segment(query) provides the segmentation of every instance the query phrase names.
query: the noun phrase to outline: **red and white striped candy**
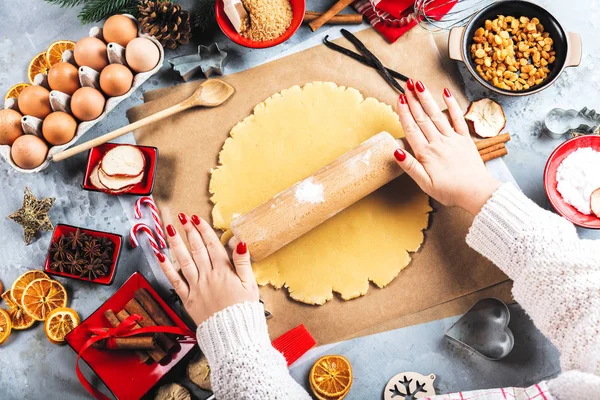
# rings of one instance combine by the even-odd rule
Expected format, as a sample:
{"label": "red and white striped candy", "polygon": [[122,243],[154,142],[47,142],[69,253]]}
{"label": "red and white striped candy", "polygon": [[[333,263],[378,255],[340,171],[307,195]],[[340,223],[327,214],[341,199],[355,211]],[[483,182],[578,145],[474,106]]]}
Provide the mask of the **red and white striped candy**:
{"label": "red and white striped candy", "polygon": [[153,221],[154,221],[154,226],[158,240],[158,245],[162,248],[166,248],[166,243],[165,236],[160,217],[159,213],[158,208],[152,198],[146,196],[138,199],[135,204],[134,215],[136,219],[142,219],[142,214],[141,209],[143,204],[147,205],[150,209]]}
{"label": "red and white striped candy", "polygon": [[158,255],[160,251],[159,247],[152,230],[148,225],[142,223],[138,223],[131,228],[130,233],[130,243],[134,248],[139,247],[139,242],[137,238],[137,234],[141,231],[145,233],[155,254]]}

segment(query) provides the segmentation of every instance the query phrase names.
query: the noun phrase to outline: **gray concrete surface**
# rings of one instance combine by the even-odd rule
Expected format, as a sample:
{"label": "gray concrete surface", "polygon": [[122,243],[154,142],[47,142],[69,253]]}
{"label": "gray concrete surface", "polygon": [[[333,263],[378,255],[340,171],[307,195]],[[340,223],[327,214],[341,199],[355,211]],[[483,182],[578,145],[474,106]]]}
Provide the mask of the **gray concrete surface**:
{"label": "gray concrete surface", "polygon": [[[349,355],[359,378],[348,399],[379,398],[387,380],[397,372],[413,370],[426,374],[432,372],[439,376],[436,384],[440,391],[481,388],[503,385],[525,385],[558,373],[558,354],[516,305],[512,325],[519,342],[509,358],[497,363],[486,361],[452,347],[443,340],[443,332],[453,318],[358,339],[337,345],[330,351]],[[600,107],[600,86],[597,71],[600,67],[598,42],[594,40],[600,19],[600,2],[579,0],[568,2],[545,0],[538,2],[554,13],[567,29],[582,33],[585,53],[581,67],[566,71],[554,86],[538,95],[519,99],[499,98],[507,113],[509,130],[514,136],[508,145],[510,153],[504,160],[524,192],[542,206],[549,208],[542,185],[543,166],[550,152],[560,142],[540,136],[541,122],[546,112],[557,106],[565,108]],[[6,286],[25,270],[42,267],[50,237],[49,233],[42,234],[29,246],[23,246],[20,227],[4,217],[20,207],[24,187],[29,186],[37,196],[58,198],[50,214],[54,223],[67,223],[127,235],[130,224],[132,198],[118,199],[80,189],[86,155],[79,155],[35,175],[21,175],[0,161],[0,279]],[[74,372],[75,355],[70,348],[51,345],[45,337],[40,324],[35,328],[13,334],[8,343],[0,348],[0,399],[77,399],[89,397],[79,383]],[[26,69],[30,59],[54,40],[81,38],[91,26],[81,26],[76,18],[79,9],[65,10],[38,0],[0,0],[0,93],[19,81],[26,81]],[[140,271],[166,294],[168,289],[139,249],[133,250],[125,246],[115,283],[109,287],[92,285],[63,279],[71,297],[70,304],[85,319],[135,271]],[[274,49],[251,50],[236,46],[219,33],[201,38],[195,37],[192,43],[174,51],[168,51],[166,58],[192,53],[196,45],[217,42],[229,53],[228,73],[252,67],[291,49],[313,36],[304,26],[290,41]],[[179,77],[165,64],[161,71],[87,134],[87,140],[126,124],[125,110],[142,102],[142,91],[180,83]],[[310,360],[330,347],[313,352],[292,369],[293,377],[306,386],[306,373]],[[469,99],[489,96],[461,69]],[[600,232],[580,230],[582,237],[600,239]],[[164,381],[181,379],[182,371],[178,369],[167,376]],[[324,7],[321,2],[310,0],[308,9],[320,10]],[[197,389],[194,397],[205,398],[208,394]],[[194,3],[190,1],[182,1],[185,7]],[[125,136],[122,141],[132,141],[131,136]],[[98,382],[88,370],[86,375]]]}

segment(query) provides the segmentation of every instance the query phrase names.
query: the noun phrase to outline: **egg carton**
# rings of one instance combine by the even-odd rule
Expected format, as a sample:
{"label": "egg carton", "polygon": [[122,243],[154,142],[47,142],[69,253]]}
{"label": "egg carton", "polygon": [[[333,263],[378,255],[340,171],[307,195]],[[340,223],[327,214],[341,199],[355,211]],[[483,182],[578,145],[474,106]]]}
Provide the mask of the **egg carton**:
{"label": "egg carton", "polygon": [[[158,72],[164,61],[164,50],[161,44],[154,37],[140,32],[138,27],[138,37],[144,37],[152,41],[159,49],[159,60],[157,64],[152,70],[134,75],[133,83],[131,89],[123,95],[115,97],[109,97],[106,101],[104,110],[100,116],[93,120],[79,123],[74,138],[66,144],[50,147],[47,157],[43,164],[33,169],[24,169],[17,166],[12,159],[10,153],[10,145],[0,145],[0,155],[16,170],[23,173],[34,173],[42,171],[50,165],[53,155],[63,151],[72,146],[88,131],[101,120],[122,101],[129,97],[146,81]],[[53,111],[62,111],[70,113],[69,105],[71,96],[53,89],[50,93],[50,104]],[[93,87],[99,90],[99,72],[85,66],[79,68],[79,80],[82,87]],[[42,120],[33,116],[23,115],[21,122],[24,133],[37,135],[43,139],[42,133]],[[107,43],[107,50],[109,64],[117,63],[127,65],[125,59],[125,48],[116,43]],[[38,73],[34,80],[34,85],[43,86],[50,90],[48,86],[47,75]],[[62,56],[62,61],[69,62],[76,66],[72,50],[66,50]],[[9,108],[19,111],[17,98],[11,98],[6,101],[4,108]],[[101,27],[92,27],[89,32],[89,36],[103,39]],[[137,22],[133,15],[123,14],[127,16]]]}

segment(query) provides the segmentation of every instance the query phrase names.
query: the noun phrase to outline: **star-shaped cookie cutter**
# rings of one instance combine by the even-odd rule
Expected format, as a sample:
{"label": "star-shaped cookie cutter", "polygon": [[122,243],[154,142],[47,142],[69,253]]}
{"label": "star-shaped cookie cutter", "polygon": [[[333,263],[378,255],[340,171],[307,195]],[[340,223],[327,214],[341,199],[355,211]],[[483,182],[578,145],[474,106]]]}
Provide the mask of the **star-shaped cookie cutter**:
{"label": "star-shaped cookie cutter", "polygon": [[227,56],[227,52],[221,50],[216,42],[208,46],[199,45],[197,54],[177,57],[169,60],[169,63],[175,71],[177,71],[185,81],[189,81],[199,70],[203,73],[205,78],[209,78],[212,74],[223,75],[224,64]]}

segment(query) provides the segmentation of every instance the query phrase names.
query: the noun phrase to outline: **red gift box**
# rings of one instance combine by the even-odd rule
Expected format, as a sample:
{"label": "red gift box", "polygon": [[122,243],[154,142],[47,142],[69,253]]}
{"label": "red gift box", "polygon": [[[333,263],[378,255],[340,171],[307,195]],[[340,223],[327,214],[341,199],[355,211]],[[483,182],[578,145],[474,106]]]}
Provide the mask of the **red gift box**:
{"label": "red gift box", "polygon": [[[138,289],[145,288],[171,319],[177,327],[168,327],[193,334],[181,318],[165,303],[142,275],[136,271],[117,292],[76,328],[65,337],[66,341],[73,350],[78,353],[81,357],[98,376],[118,400],[139,399],[146,393],[167,373],[192,350],[195,345],[195,340],[178,339],[179,347],[165,360],[160,363],[142,363],[134,351],[109,351],[87,346],[92,336],[91,331],[100,328],[113,328],[106,318],[104,314],[108,309],[116,311],[122,310]],[[84,386],[97,398],[103,396],[94,393],[95,389],[87,387],[88,383],[80,378]],[[142,328],[141,331],[154,328]]]}

